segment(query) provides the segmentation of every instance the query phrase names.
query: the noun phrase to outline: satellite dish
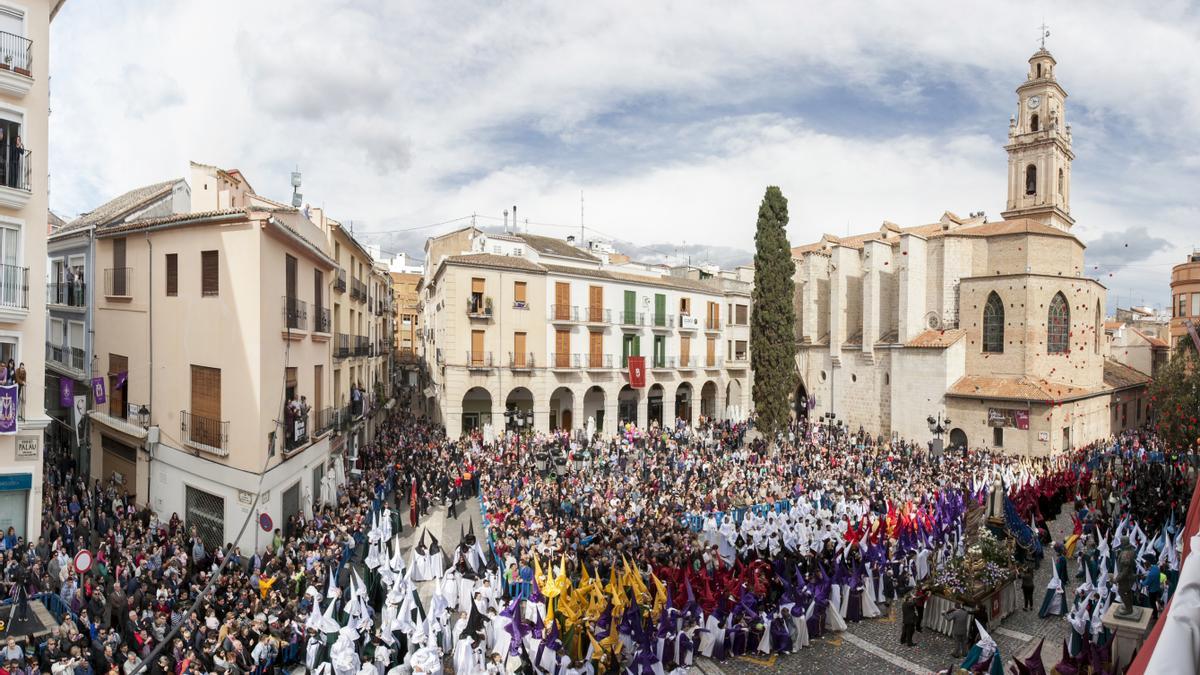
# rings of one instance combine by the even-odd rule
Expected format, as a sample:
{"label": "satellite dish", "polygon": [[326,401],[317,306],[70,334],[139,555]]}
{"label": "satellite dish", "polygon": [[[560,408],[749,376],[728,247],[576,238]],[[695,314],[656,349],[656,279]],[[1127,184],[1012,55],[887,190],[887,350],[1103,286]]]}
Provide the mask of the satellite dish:
{"label": "satellite dish", "polygon": [[935,312],[929,312],[924,319],[928,330],[940,330],[943,324],[940,316]]}

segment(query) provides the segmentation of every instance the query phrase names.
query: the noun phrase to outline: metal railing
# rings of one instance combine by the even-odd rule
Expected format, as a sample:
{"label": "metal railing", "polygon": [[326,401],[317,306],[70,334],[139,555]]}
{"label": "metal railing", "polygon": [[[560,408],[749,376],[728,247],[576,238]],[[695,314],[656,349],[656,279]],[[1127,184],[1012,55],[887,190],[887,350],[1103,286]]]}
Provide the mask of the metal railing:
{"label": "metal railing", "polygon": [[190,445],[199,449],[223,456],[228,455],[228,434],[229,422],[195,415],[188,411],[180,411],[181,437]]}
{"label": "metal railing", "polygon": [[316,411],[315,417],[315,429],[314,433],[319,436],[327,432],[334,427],[336,419],[336,408],[329,406]]}
{"label": "metal railing", "polygon": [[629,312],[623,311],[619,313],[619,324],[626,326],[640,326],[644,324],[645,318],[644,313],[638,312]]}
{"label": "metal railing", "polygon": [[336,292],[345,292],[347,284],[346,281],[346,272],[343,268],[338,268],[335,279],[334,288]]}
{"label": "metal railing", "polygon": [[370,351],[370,344],[369,337],[365,336],[355,336],[354,352],[354,356],[368,356]]}
{"label": "metal railing", "polygon": [[27,76],[31,76],[32,62],[32,41],[22,36],[0,31],[0,68],[13,70]]}
{"label": "metal railing", "polygon": [[580,321],[580,310],[579,306],[554,304],[551,307],[551,319],[554,321],[562,321],[575,322]]}
{"label": "metal railing", "polygon": [[469,318],[490,318],[492,315],[492,308],[485,297],[481,295],[473,294],[467,298],[467,305],[466,312]]}
{"label": "metal railing", "polygon": [[31,191],[31,170],[30,151],[8,142],[0,143],[0,181],[0,185],[24,191]]}
{"label": "metal railing", "polygon": [[314,308],[313,319],[313,324],[312,328],[313,332],[321,333],[330,334],[331,320],[331,312],[330,308],[318,306]]}
{"label": "metal railing", "polygon": [[284,444],[285,449],[290,451],[305,445],[309,438],[309,429],[310,411],[298,412],[289,409],[285,411]]}
{"label": "metal railing", "polygon": [[708,318],[705,322],[705,329],[708,331],[717,331],[721,329],[721,322],[719,318]]}
{"label": "metal railing", "polygon": [[0,265],[0,307],[28,309],[28,268],[11,265]]}
{"label": "metal railing", "polygon": [[71,307],[86,307],[86,283],[82,282],[62,282],[48,283],[46,295],[48,305],[52,304]]}
{"label": "metal railing", "polygon": [[678,367],[681,369],[691,369],[699,367],[700,358],[690,354],[687,356],[680,356],[678,362]]}
{"label": "metal railing", "polygon": [[710,356],[706,358],[704,365],[705,368],[719,368],[723,367],[723,358],[714,356]]}
{"label": "metal railing", "polygon": [[344,333],[338,333],[335,348],[335,357],[344,359],[350,356],[350,348],[349,335]]}
{"label": "metal railing", "polygon": [[664,355],[660,357],[651,359],[652,362],[651,367],[657,369],[670,369],[676,367],[677,357]]}
{"label": "metal railing", "polygon": [[583,358],[581,354],[559,353],[552,353],[548,356],[551,367],[560,369],[565,368],[578,368],[582,367]]}
{"label": "metal railing", "polygon": [[586,322],[596,324],[601,323],[606,324],[611,322],[611,310],[601,307],[594,307],[590,306],[586,308]]}
{"label": "metal railing", "polygon": [[527,369],[533,369],[535,365],[534,353],[530,352],[523,352],[515,353],[509,352],[509,367],[516,370]]}
{"label": "metal railing", "polygon": [[466,364],[468,368],[489,368],[493,367],[493,358],[491,352],[479,351],[466,351]]}
{"label": "metal railing", "polygon": [[307,303],[294,297],[283,296],[283,310],[286,328],[294,330],[300,330],[305,328],[307,323]]}
{"label": "metal railing", "polygon": [[105,269],[105,274],[104,291],[106,296],[121,297],[131,297],[132,275],[133,268],[125,267],[120,268],[111,268]]}
{"label": "metal railing", "polygon": [[589,353],[587,356],[587,368],[592,369],[611,369],[613,366],[613,355],[609,354],[599,354]]}
{"label": "metal railing", "polygon": [[360,280],[352,279],[351,282],[351,295],[352,299],[356,298],[360,301],[366,301],[368,296],[367,293],[367,287],[365,283]]}
{"label": "metal railing", "polygon": [[670,314],[656,312],[651,315],[651,325],[655,328],[670,328],[674,327],[674,315]]}

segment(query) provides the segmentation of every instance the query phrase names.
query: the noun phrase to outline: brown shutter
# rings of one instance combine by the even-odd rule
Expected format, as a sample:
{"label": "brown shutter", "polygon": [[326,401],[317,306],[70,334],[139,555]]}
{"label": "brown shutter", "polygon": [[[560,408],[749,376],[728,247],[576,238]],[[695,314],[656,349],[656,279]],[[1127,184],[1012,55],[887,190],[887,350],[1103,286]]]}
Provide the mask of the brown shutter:
{"label": "brown shutter", "polygon": [[591,367],[601,367],[603,359],[602,350],[603,352],[603,333],[599,331],[593,331],[589,333],[589,359]]}
{"label": "brown shutter", "polygon": [[314,365],[314,372],[313,397],[312,406],[313,410],[320,411],[323,406],[323,365]]}
{"label": "brown shutter", "polygon": [[555,287],[555,319],[560,320],[565,320],[569,318],[570,290],[569,284],[565,282],[556,282]]}
{"label": "brown shutter", "polygon": [[191,365],[191,424],[189,428],[189,436],[192,441],[213,447],[222,447],[221,430],[221,369]]}
{"label": "brown shutter", "polygon": [[526,303],[526,282],[522,281],[516,281],[514,284],[514,302],[523,304]]}
{"label": "brown shutter", "polygon": [[603,288],[600,286],[589,286],[589,320],[593,322],[600,322],[603,318]]}
{"label": "brown shutter", "polygon": [[711,367],[715,365],[715,352],[716,340],[712,337],[707,338],[707,366]]}
{"label": "brown shutter", "polygon": [[526,344],[526,333],[517,331],[514,335],[513,350],[514,348],[514,365],[520,367],[524,367],[527,361]]}
{"label": "brown shutter", "polygon": [[298,262],[296,258],[289,255],[285,255],[285,285],[287,298],[297,298],[297,286]]}
{"label": "brown shutter", "polygon": [[219,252],[215,250],[201,252],[202,284],[202,296],[215,296],[219,294]]}
{"label": "brown shutter", "polygon": [[558,367],[566,367],[569,365],[570,351],[570,330],[556,330],[556,348],[555,365]]}
{"label": "brown shutter", "polygon": [[166,295],[171,296],[178,296],[178,254],[172,253],[166,255]]}
{"label": "brown shutter", "polygon": [[[317,269],[314,272],[314,305],[318,316],[323,308],[323,295],[324,287],[323,274],[321,270]],[[319,322],[320,317],[316,318]],[[327,331],[326,327],[324,330]]]}
{"label": "brown shutter", "polygon": [[472,293],[476,293],[483,294],[485,290],[485,280],[481,278],[472,278]]}
{"label": "brown shutter", "polygon": [[473,330],[471,336],[472,340],[471,355],[471,364],[479,364],[483,362],[484,336],[484,330]]}
{"label": "brown shutter", "polygon": [[690,337],[686,336],[681,336],[680,357],[680,365],[686,365],[690,357]]}

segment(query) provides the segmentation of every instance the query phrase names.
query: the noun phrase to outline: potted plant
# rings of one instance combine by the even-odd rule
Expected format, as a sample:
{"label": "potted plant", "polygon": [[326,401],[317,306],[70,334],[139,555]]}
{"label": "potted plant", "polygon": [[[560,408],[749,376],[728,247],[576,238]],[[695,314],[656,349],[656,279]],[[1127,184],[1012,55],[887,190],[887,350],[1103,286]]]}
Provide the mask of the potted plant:
{"label": "potted plant", "polygon": [[486,297],[484,302],[485,308],[484,313],[489,316],[493,315],[492,314],[493,308],[492,297]]}
{"label": "potted plant", "polygon": [[6,53],[3,58],[3,63],[0,63],[0,68],[7,70],[11,68],[12,54]]}

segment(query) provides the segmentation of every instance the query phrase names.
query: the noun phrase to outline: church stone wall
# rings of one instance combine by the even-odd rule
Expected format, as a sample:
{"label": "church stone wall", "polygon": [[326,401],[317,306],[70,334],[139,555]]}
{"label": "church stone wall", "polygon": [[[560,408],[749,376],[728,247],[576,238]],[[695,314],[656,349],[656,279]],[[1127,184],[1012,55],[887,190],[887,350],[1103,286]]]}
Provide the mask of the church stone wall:
{"label": "church stone wall", "polygon": [[929,435],[926,417],[944,410],[946,404],[944,396],[946,389],[963,374],[963,340],[945,349],[902,349],[890,350],[889,368],[890,372],[889,405],[892,430],[907,439],[927,439]]}

